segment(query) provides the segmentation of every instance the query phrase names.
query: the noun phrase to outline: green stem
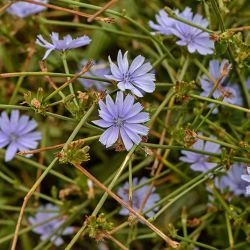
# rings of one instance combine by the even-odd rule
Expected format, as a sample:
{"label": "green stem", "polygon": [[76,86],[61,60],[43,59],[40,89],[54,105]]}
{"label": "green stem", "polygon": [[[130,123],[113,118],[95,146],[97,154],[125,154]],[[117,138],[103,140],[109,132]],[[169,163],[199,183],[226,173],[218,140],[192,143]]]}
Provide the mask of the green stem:
{"label": "green stem", "polygon": [[239,106],[224,102],[218,100],[205,97],[193,94],[190,94],[190,96],[196,99],[206,101],[213,103],[220,104],[220,105],[235,109],[243,112],[250,113],[250,109],[244,108]]}
{"label": "green stem", "polygon": [[222,20],[221,12],[218,5],[217,0],[210,0],[212,7],[219,21],[221,30],[223,32],[227,31],[226,30],[223,19]]}
{"label": "green stem", "polygon": [[226,212],[225,211],[226,222],[228,234],[230,249],[234,249],[234,240],[232,231],[232,227],[230,221],[229,214]]}
{"label": "green stem", "polygon": [[[66,57],[66,52],[63,52],[61,57],[62,59],[66,75],[67,74],[69,74],[69,70]],[[70,93],[74,96],[73,100],[76,106],[79,107],[79,106],[75,97],[75,94],[74,89],[71,81],[69,84]],[[67,81],[71,80],[70,79],[70,77],[67,77]]]}
{"label": "green stem", "polygon": [[176,235],[175,234],[174,238],[180,240],[184,241],[185,242],[191,243],[195,245],[199,246],[206,249],[217,250],[218,250],[217,248],[207,245],[203,243],[202,243],[189,239],[188,238]]}
{"label": "green stem", "polygon": [[159,114],[165,106],[169,101],[172,96],[174,95],[175,91],[175,89],[173,88],[171,88],[166,95],[163,101],[154,113],[151,118],[149,122],[149,126],[153,126],[152,125],[157,117],[158,117]]}
{"label": "green stem", "polygon": [[24,79],[24,76],[19,76],[15,89],[13,93],[9,102],[9,105],[13,104],[16,97],[19,91],[19,89],[20,89]]}
{"label": "green stem", "polygon": [[73,27],[77,27],[87,29],[91,29],[104,31],[118,35],[129,37],[141,40],[142,39],[146,40],[150,40],[150,37],[148,36],[132,33],[130,33],[109,28],[102,26],[91,25],[80,23],[75,23],[63,21],[51,20],[40,18],[41,23],[43,23],[51,25]]}
{"label": "green stem", "polygon": [[[61,77],[74,77],[75,75],[76,74],[72,74],[68,73],[69,74],[64,73],[46,72],[14,72],[10,73],[0,73],[0,79],[3,78],[7,78],[23,76],[44,76]],[[87,79],[99,81],[110,83],[112,83],[113,82],[107,79],[98,77],[90,76],[80,75],[82,76],[78,76],[78,78],[82,78]]]}
{"label": "green stem", "polygon": [[[3,109],[15,109],[27,111],[34,111],[34,109],[30,107],[28,107],[16,105],[0,104],[0,108]],[[48,112],[44,112],[45,115],[57,118],[63,120],[74,122],[75,122],[75,120],[71,118],[65,116],[59,115],[55,113]]]}
{"label": "green stem", "polygon": [[210,137],[203,136],[201,135],[197,135],[197,139],[198,138],[205,141],[209,141],[214,143],[219,144],[223,146],[231,148],[237,150],[241,150],[241,148],[237,146],[227,143],[223,141],[221,141],[217,139]]}
{"label": "green stem", "polygon": [[169,7],[166,7],[164,8],[167,13],[168,13],[169,17],[170,17],[181,22],[189,25],[198,29],[202,30],[202,31],[210,33],[214,33],[215,32],[202,26],[196,24],[180,17],[173,12]]}

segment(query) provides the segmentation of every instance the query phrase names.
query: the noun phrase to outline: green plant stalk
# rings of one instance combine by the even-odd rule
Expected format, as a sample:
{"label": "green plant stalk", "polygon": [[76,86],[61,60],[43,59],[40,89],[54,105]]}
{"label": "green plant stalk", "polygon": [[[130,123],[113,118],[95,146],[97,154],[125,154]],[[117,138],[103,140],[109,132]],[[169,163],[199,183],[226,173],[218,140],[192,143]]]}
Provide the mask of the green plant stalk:
{"label": "green plant stalk", "polygon": [[[0,104],[0,108],[3,109],[15,109],[27,111],[34,111],[34,109],[30,107],[28,107],[16,105]],[[75,122],[75,119],[74,119],[64,116],[49,112],[45,112],[45,116],[46,115],[57,118],[63,120],[74,122]]]}
{"label": "green plant stalk", "polygon": [[185,242],[191,243],[195,245],[199,246],[206,249],[217,250],[218,250],[217,248],[210,246],[206,244],[202,243],[189,239],[188,238],[176,235],[176,236],[173,237],[176,239],[181,240]]}
{"label": "green plant stalk", "polygon": [[[173,69],[172,68],[167,61],[166,58],[163,61],[162,59],[162,64],[163,66],[167,71],[172,82],[175,83],[176,81],[176,79],[173,73]],[[164,56],[164,53],[163,53],[161,48],[158,43],[154,41],[153,43],[157,50],[160,55],[160,56]],[[158,58],[158,55],[156,55],[156,58]]]}
{"label": "green plant stalk", "polygon": [[[142,168],[149,165],[153,160],[152,158],[148,157],[146,158],[142,161],[133,167],[132,172],[132,174],[138,171]],[[129,173],[125,172],[119,179],[116,184],[122,183],[124,181],[128,178]],[[113,174],[106,180],[105,180],[103,184],[106,185],[112,180],[115,175],[115,173]]]}
{"label": "green plant stalk", "polygon": [[[66,56],[66,52],[63,52],[61,55],[62,60],[64,67],[65,73],[68,74],[69,74],[69,70],[67,61]],[[73,100],[76,106],[79,107],[79,106],[75,97],[75,94],[74,89],[71,81],[69,84],[70,93],[73,95],[74,95],[74,96]],[[70,79],[70,77],[67,77],[67,81],[71,80]]]}
{"label": "green plant stalk", "polygon": [[229,241],[230,249],[234,249],[234,240],[232,231],[232,227],[230,221],[229,215],[226,211],[225,214],[227,228]]}
{"label": "green plant stalk", "polygon": [[173,12],[169,7],[165,7],[164,10],[168,13],[169,17],[170,17],[181,22],[189,25],[196,28],[208,33],[213,33],[215,32],[202,26],[196,24],[180,17]]}
{"label": "green plant stalk", "polygon": [[206,214],[199,219],[202,221],[201,225],[200,225],[191,233],[189,235],[190,238],[197,239],[204,228],[212,222],[215,216],[214,217],[214,213],[208,213]]}
{"label": "green plant stalk", "polygon": [[220,10],[218,4],[216,0],[210,0],[211,5],[219,21],[221,30],[223,32],[227,31],[226,30],[224,22],[220,13]]}
{"label": "green plant stalk", "polygon": [[[195,129],[195,131],[199,131],[200,128],[203,124],[208,118],[212,113],[219,105],[220,104],[216,104],[212,107],[211,107],[205,116],[202,116],[202,112],[203,108],[201,111],[199,114],[199,115],[196,116],[199,118],[201,118],[201,121]],[[196,123],[191,124],[193,125]]]}
{"label": "green plant stalk", "polygon": [[180,176],[182,176],[184,179],[188,180],[190,179],[185,173],[180,170],[173,164],[163,158],[162,157],[161,161],[163,164],[175,172]]}
{"label": "green plant stalk", "polygon": [[230,208],[221,195],[216,189],[214,186],[212,189],[213,193],[223,207],[226,211],[228,214],[232,214],[231,210],[230,209]]}
{"label": "green plant stalk", "polygon": [[200,135],[197,135],[197,139],[198,138],[202,140],[213,142],[217,144],[219,144],[223,146],[231,148],[237,150],[241,150],[241,148],[237,146],[227,143],[223,141],[221,141],[217,139],[213,138]]}
{"label": "green plant stalk", "polygon": [[132,200],[133,196],[132,198],[133,194],[133,188],[132,173],[132,159],[130,159],[129,162],[128,166],[129,164],[129,200],[131,207],[133,207],[132,204],[133,203]]}
{"label": "green plant stalk", "polygon": [[243,112],[250,113],[250,109],[247,109],[239,106],[224,102],[218,100],[205,97],[193,94],[190,94],[190,97],[193,97],[195,99],[206,101],[213,103],[220,104],[220,105],[235,109]]}
{"label": "green plant stalk", "polygon": [[[0,79],[3,78],[7,78],[23,76],[44,76],[61,77],[74,77],[75,75],[76,74],[72,74],[68,73],[69,74],[64,73],[48,72],[13,72],[9,73],[0,73]],[[110,83],[112,83],[112,81],[107,79],[98,77],[90,76],[80,75],[82,76],[78,76],[78,78],[82,78],[87,79],[99,81]]]}
{"label": "green plant stalk", "polygon": [[151,118],[149,122],[148,121],[148,126],[151,127],[153,123],[158,116],[159,114],[165,106],[169,101],[172,96],[174,95],[175,91],[175,89],[173,88],[171,88],[166,95],[163,101],[158,108],[154,113]]}
{"label": "green plant stalk", "polygon": [[103,26],[89,25],[88,24],[67,22],[65,21],[51,20],[42,18],[38,18],[41,23],[58,26],[76,27],[87,29],[99,30],[104,31],[115,34],[127,37],[129,37],[137,39],[150,40],[150,37],[148,36],[132,33],[130,33],[109,28]]}
{"label": "green plant stalk", "polygon": [[[238,143],[238,140],[225,131],[225,129],[224,129],[217,124],[218,123],[213,122],[208,119],[205,119],[205,122],[210,126],[216,130],[219,131],[225,135],[226,136],[222,138],[229,138],[227,139],[231,141],[231,143],[236,143],[234,144]],[[201,115],[201,118],[204,119],[205,117]]]}
{"label": "green plant stalk", "polygon": [[206,180],[210,177],[206,176],[204,177],[200,180],[198,181],[194,184],[186,189],[182,191],[183,192],[179,194],[173,198],[164,206],[152,217],[151,216],[150,221],[153,220],[157,219],[157,218],[175,202],[184,195],[197,186],[206,181]]}
{"label": "green plant stalk", "polygon": [[[11,178],[7,176],[2,172],[0,170],[0,178],[1,178],[10,184],[14,186],[13,187],[17,190],[19,190],[25,193],[27,193],[29,190],[30,189],[17,182],[15,181],[17,180],[12,180]],[[36,195],[41,198],[50,202],[52,202],[58,205],[60,205],[63,203],[60,201],[58,201],[52,198],[51,197],[41,193],[37,192],[35,192]]]}
{"label": "green plant stalk", "polygon": [[9,105],[13,104],[16,97],[19,91],[19,89],[20,89],[24,79],[24,76],[19,76],[15,89],[13,93],[9,102]]}
{"label": "green plant stalk", "polygon": [[[205,181],[207,179],[211,176],[211,173],[216,171],[220,171],[222,167],[215,167],[215,168],[208,171],[199,175],[183,185],[179,188],[171,193],[167,196],[162,199],[158,202],[153,205],[150,209],[152,209],[160,205],[169,200],[173,201],[172,200],[172,198],[180,195],[180,197],[182,196],[182,192],[185,192],[188,188],[189,190],[193,189],[190,187],[196,187],[194,186],[198,183],[196,182],[202,182],[201,180]],[[155,219],[156,218],[152,217],[151,216],[150,221]],[[147,213],[148,211],[148,210],[144,212]]]}

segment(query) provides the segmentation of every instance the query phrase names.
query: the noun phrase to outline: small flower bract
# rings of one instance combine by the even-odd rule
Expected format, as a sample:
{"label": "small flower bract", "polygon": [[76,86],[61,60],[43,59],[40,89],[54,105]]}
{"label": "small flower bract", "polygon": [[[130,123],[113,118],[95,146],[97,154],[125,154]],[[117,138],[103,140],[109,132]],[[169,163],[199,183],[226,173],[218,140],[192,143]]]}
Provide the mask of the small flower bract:
{"label": "small flower bract", "polygon": [[60,39],[59,38],[59,34],[54,32],[53,31],[51,35],[50,35],[52,43],[49,42],[44,39],[42,35],[38,35],[36,41],[37,44],[47,49],[47,50],[43,58],[43,60],[45,60],[51,52],[55,50],[60,51],[64,51],[88,45],[91,41],[91,39],[87,36],[85,35],[74,39],[69,35],[64,36],[62,40]]}
{"label": "small flower bract", "polygon": [[[31,230],[39,235],[40,233],[40,239],[43,240],[50,238],[50,241],[54,243],[55,246],[59,246],[63,244],[63,239],[59,236],[64,235],[68,235],[73,233],[74,232],[74,228],[72,227],[60,228],[64,222],[64,220],[59,218],[53,218],[60,215],[59,207],[56,206],[51,204],[47,204],[43,206],[41,206],[37,209],[39,210],[35,215],[35,217],[28,217],[28,220],[30,224],[35,227]],[[35,225],[40,223],[44,223],[36,227]],[[53,237],[50,235],[54,233]]]}
{"label": "small flower bract", "polygon": [[110,66],[112,75],[105,75],[105,77],[111,80],[114,80],[118,82],[118,88],[123,91],[127,89],[131,91],[135,95],[139,97],[143,96],[144,92],[152,93],[155,89],[155,83],[154,85],[155,77],[155,73],[147,73],[152,69],[152,65],[148,62],[144,64],[145,58],[140,55],[134,59],[129,68],[129,64],[127,56],[128,52],[125,52],[124,56],[122,56],[122,52],[119,50],[118,54],[117,59],[118,66],[112,62],[111,58],[109,57]]}
{"label": "small flower bract", "polygon": [[[156,15],[156,19],[158,22],[158,24],[154,24],[151,20],[149,23],[150,27],[154,29],[160,33],[164,35],[174,35],[180,39],[176,43],[181,46],[187,46],[188,51],[191,53],[197,52],[202,55],[213,54],[214,45],[214,41],[210,39],[210,34],[188,24],[182,22],[169,17],[165,10],[160,10],[159,15]],[[208,21],[199,14],[194,15],[189,7],[187,7],[180,14],[178,10],[174,11],[176,15],[188,21],[203,27],[206,28],[208,25]]]}
{"label": "small flower bract", "polygon": [[6,112],[2,112],[0,118],[0,148],[4,148],[8,145],[5,155],[5,161],[11,161],[17,152],[18,151],[23,151],[27,150],[34,149],[38,146],[38,142],[41,138],[41,132],[32,132],[37,126],[36,120],[29,120],[29,117],[25,115],[20,115],[18,110],[13,110],[9,119]]}
{"label": "small flower bract", "polygon": [[124,98],[123,92],[119,91],[116,96],[115,103],[112,99],[110,95],[106,95],[106,105],[101,99],[99,102],[100,111],[99,109],[99,115],[102,119],[93,121],[93,123],[99,126],[107,129],[101,136],[99,140],[103,144],[108,148],[114,144],[118,139],[121,139],[126,149],[126,150],[130,150],[134,143],[138,144],[142,141],[141,136],[147,136],[149,128],[139,123],[146,123],[149,119],[149,114],[145,112],[141,112],[144,107],[139,103],[134,103],[134,97],[129,94]]}
{"label": "small flower bract", "polygon": [[[13,15],[17,16],[21,18],[23,18],[30,15],[38,13],[46,9],[46,7],[44,6],[34,4],[22,1],[18,1],[18,2],[12,4],[7,10],[7,12]],[[35,0],[36,2],[47,3],[48,3],[48,0]]]}
{"label": "small flower bract", "polygon": [[[218,164],[216,163],[209,162],[208,156],[206,155],[201,154],[184,150],[181,150],[181,153],[185,156],[181,156],[179,159],[184,162],[189,163],[191,163],[191,169],[195,171],[204,172],[205,172],[213,168]],[[201,150],[206,152],[215,153],[220,153],[220,145],[209,141],[205,142],[199,139],[193,144],[192,148],[194,149]]]}
{"label": "small flower bract", "polygon": [[[132,201],[132,207],[135,211],[139,212],[141,209],[143,213],[144,212],[151,208],[153,206],[154,206],[157,201],[159,201],[160,197],[157,193],[153,192],[155,191],[155,187],[153,187],[152,191],[148,197],[146,197],[148,192],[150,192],[150,186],[148,185],[144,185],[142,184],[144,183],[148,180],[145,176],[139,180],[137,179],[139,178],[133,178],[132,182],[133,184],[133,188],[139,185],[143,186],[140,187],[134,191],[133,190]],[[117,193],[122,199],[124,201],[128,204],[129,204],[129,182],[126,182],[123,186],[118,189]],[[154,216],[155,212],[158,211],[159,207],[155,207],[155,208],[148,212],[146,214],[147,217],[150,217]],[[122,208],[119,213],[120,214],[126,216],[124,215],[129,215],[129,210],[125,209],[127,208]],[[145,206],[144,204],[145,201]]]}

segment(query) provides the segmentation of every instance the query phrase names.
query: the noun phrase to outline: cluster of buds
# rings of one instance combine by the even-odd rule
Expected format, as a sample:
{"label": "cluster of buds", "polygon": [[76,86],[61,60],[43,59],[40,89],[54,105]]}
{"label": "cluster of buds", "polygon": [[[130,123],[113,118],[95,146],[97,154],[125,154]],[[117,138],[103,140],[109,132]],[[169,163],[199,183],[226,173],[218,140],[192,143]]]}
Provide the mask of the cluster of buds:
{"label": "cluster of buds", "polygon": [[181,81],[177,81],[176,84],[175,88],[176,92],[176,97],[177,101],[186,102],[189,98],[189,92],[193,90],[195,86],[195,82],[193,81],[189,82]]}
{"label": "cluster of buds", "polygon": [[24,98],[25,102],[23,102],[23,104],[27,104],[31,107],[38,113],[45,114],[46,111],[48,106],[44,101],[44,90],[41,88],[39,88],[35,97],[29,90],[28,92],[24,94]]}
{"label": "cluster of buds", "polygon": [[97,103],[99,100],[104,98],[106,94],[105,92],[96,92],[96,91],[92,89],[86,92],[78,91],[77,94],[78,94],[77,97],[78,105],[76,105],[73,99],[76,98],[72,95],[70,95],[70,98],[65,99],[64,104],[67,110],[78,120],[82,118],[86,112],[91,106],[93,103]]}
{"label": "cluster of buds", "polygon": [[107,221],[104,214],[102,212],[100,215],[96,216],[92,215],[94,216],[87,217],[86,221],[85,222],[87,225],[87,231],[89,235],[89,237],[94,238],[98,241],[100,241],[107,237],[109,230],[110,232],[113,228],[113,223]]}
{"label": "cluster of buds", "polygon": [[80,164],[83,162],[89,161],[90,159],[89,152],[88,154],[90,147],[88,146],[83,146],[84,144],[84,140],[78,140],[71,143],[67,146],[68,147],[64,149],[56,156],[59,158],[59,162],[64,163],[70,163],[74,165],[75,164]]}

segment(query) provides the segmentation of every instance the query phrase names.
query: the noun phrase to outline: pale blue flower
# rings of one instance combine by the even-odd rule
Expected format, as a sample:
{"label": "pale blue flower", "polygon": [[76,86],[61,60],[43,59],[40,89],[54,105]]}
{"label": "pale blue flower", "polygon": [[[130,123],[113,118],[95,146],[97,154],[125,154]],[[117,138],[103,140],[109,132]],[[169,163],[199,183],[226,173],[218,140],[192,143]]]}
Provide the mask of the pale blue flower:
{"label": "pale blue flower", "polygon": [[[7,10],[7,12],[13,15],[17,16],[21,18],[23,18],[30,15],[38,13],[46,9],[46,7],[44,6],[34,4],[22,1],[18,1],[18,2],[12,4]],[[39,2],[47,4],[48,2],[48,0],[36,0],[34,1]]]}
{"label": "pale blue flower", "polygon": [[6,112],[2,112],[0,118],[0,148],[8,147],[5,154],[5,161],[11,161],[15,155],[19,151],[24,151],[37,148],[38,142],[41,138],[41,132],[32,132],[37,126],[36,120],[31,119],[30,121],[28,116],[24,115],[20,115],[18,110],[12,110],[11,114],[9,118]]}
{"label": "pale blue flower", "polygon": [[235,195],[239,196],[246,193],[247,182],[243,180],[245,179],[242,180],[241,176],[246,172],[244,167],[243,165],[239,163],[236,163],[232,165],[232,166],[227,172],[224,176],[220,177],[216,177],[215,182],[216,187],[223,191],[227,189]]}
{"label": "pale blue flower", "polygon": [[[247,174],[241,175],[241,179],[249,183],[250,181],[250,167],[247,167]],[[246,187],[246,195],[250,195],[250,185],[249,185],[247,186]]]}
{"label": "pale blue flower", "polygon": [[[85,73],[84,76],[98,77],[103,78],[104,75],[109,74],[110,74],[110,69],[105,62],[101,60],[101,61],[94,62],[94,64],[90,69],[90,70]],[[97,90],[98,91],[104,91],[109,84],[109,83],[101,81],[88,79],[78,78],[79,82],[82,84],[85,89],[89,89],[93,88]],[[85,65],[87,62],[87,60],[82,60],[81,63],[81,65]]]}
{"label": "pale blue flower", "polygon": [[110,95],[106,95],[106,105],[101,99],[99,102],[99,115],[102,119],[93,121],[93,123],[103,128],[107,128],[105,132],[100,137],[99,141],[107,147],[107,148],[113,145],[117,140],[122,141],[126,149],[126,150],[130,150],[134,143],[139,144],[142,140],[141,136],[145,136],[148,134],[149,128],[141,124],[147,122],[149,119],[149,114],[146,112],[140,112],[143,110],[143,106],[139,103],[134,103],[134,97],[129,94],[124,98],[123,92],[119,91],[116,96],[115,103],[112,99]]}
{"label": "pale blue flower", "polygon": [[75,39],[72,38],[71,35],[67,35],[62,38],[64,39],[59,39],[59,34],[55,32],[51,32],[53,33],[50,35],[52,43],[49,42],[44,39],[42,35],[38,35],[36,41],[37,44],[47,49],[47,50],[43,58],[43,60],[47,58],[50,53],[55,50],[60,51],[64,51],[88,45],[91,41],[91,39],[87,36],[86,35],[79,37]]}
{"label": "pale blue flower", "polygon": [[[182,22],[174,19],[168,16],[168,15],[164,10],[160,10],[159,15],[156,15],[156,19],[158,22],[158,24],[154,24],[151,20],[149,23],[150,27],[154,29],[160,33],[164,35],[174,35],[180,39],[176,43],[181,46],[187,46],[187,48],[190,53],[194,53],[196,50],[200,54],[205,55],[209,54],[213,54],[214,46],[214,41],[210,39],[210,36],[208,32],[205,32],[199,29]],[[207,29],[208,21],[199,14],[194,15],[189,7],[186,7],[182,13],[177,10],[174,11],[176,15],[186,20],[203,27]]]}
{"label": "pale blue flower", "polygon": [[[155,205],[155,204],[160,198],[159,194],[155,193],[155,188],[154,186],[150,194],[147,198],[146,203],[145,200],[147,195],[151,187],[148,185],[142,185],[148,180],[146,177],[142,177],[139,181],[138,178],[133,178],[132,182],[133,184],[133,188],[137,188],[135,187],[139,185],[142,187],[138,187],[140,188],[134,190],[132,196],[132,207],[135,211],[139,212],[141,207],[144,203],[145,201],[145,204],[142,210],[142,213],[146,211]],[[117,193],[121,198],[121,199],[129,205],[129,182],[126,182],[123,186],[118,189]],[[145,214],[147,217],[151,217],[158,211],[159,207],[155,207],[150,211]],[[124,216],[129,215],[129,210],[128,210],[124,207],[120,210],[119,214],[124,215]]]}
{"label": "pale blue flower", "polygon": [[[201,154],[194,152],[183,150],[181,150],[181,153],[185,156],[181,156],[179,159],[184,162],[192,164],[191,165],[191,169],[195,171],[204,172],[205,172],[217,166],[217,163],[210,162],[209,160],[209,156]],[[194,149],[212,153],[220,153],[220,145],[209,141],[204,142],[204,141],[199,139],[193,144],[192,148]]]}
{"label": "pale blue flower", "polygon": [[105,77],[111,80],[114,80],[118,82],[118,88],[123,91],[127,89],[131,91],[135,96],[142,97],[145,92],[152,93],[155,89],[155,73],[147,73],[152,69],[152,65],[148,62],[144,64],[145,58],[140,55],[135,58],[132,62],[130,66],[128,60],[127,56],[128,50],[123,57],[121,50],[119,50],[117,58],[117,64],[113,63],[110,57],[109,58],[110,66],[112,75],[105,75]]}
{"label": "pale blue flower", "polygon": [[[72,227],[68,227],[59,229],[51,238],[50,237],[54,232],[56,230],[60,227],[61,227],[65,220],[61,218],[57,218],[53,219],[51,219],[60,215],[60,212],[59,207],[56,206],[51,204],[47,204],[43,206],[41,206],[37,209],[40,210],[36,213],[34,217],[28,217],[28,219],[29,223],[33,226],[35,226],[32,230],[34,232],[38,234],[40,234],[40,240],[47,240],[49,237],[51,242],[53,242],[55,246],[59,246],[63,244],[64,242],[62,238],[61,237],[62,235],[66,235],[73,234],[74,232],[74,228]],[[34,225],[42,223],[40,226],[35,227],[37,226]],[[45,223],[44,224],[43,222],[45,221],[49,221]]]}

